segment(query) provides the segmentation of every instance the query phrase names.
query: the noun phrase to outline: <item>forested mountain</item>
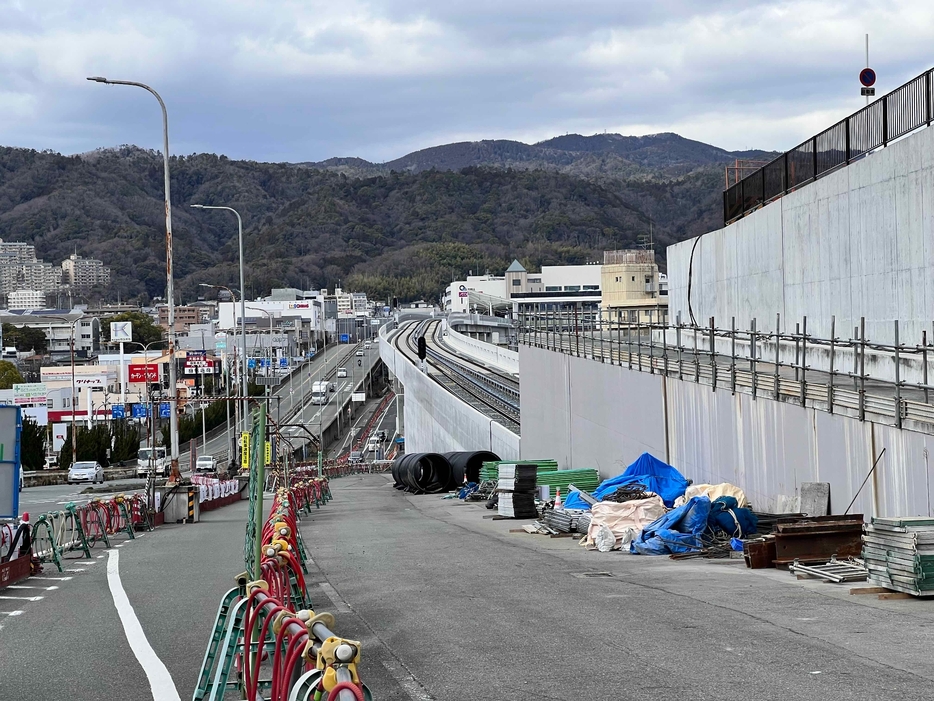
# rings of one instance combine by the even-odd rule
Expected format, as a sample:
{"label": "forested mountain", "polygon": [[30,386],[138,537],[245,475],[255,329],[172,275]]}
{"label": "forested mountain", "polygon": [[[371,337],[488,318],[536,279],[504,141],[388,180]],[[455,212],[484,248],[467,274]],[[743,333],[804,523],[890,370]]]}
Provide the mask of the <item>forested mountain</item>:
{"label": "forested mountain", "polygon": [[[237,227],[233,214],[191,209],[192,202],[236,207],[244,217],[248,296],[279,286],[314,288],[339,284],[382,298],[436,297],[446,282],[469,271],[501,271],[516,256],[531,270],[541,265],[599,260],[604,249],[632,246],[653,221],[656,248],[719,226],[723,165],[738,155],[672,135],[663,138],[602,135],[591,137],[561,137],[532,146],[511,142],[482,142],[478,148],[457,144],[424,150],[380,167],[359,159],[332,159],[330,165],[257,163],[204,154],[171,159],[176,279],[180,302],[195,298],[201,282],[237,285]],[[75,156],[0,147],[0,238],[34,243],[39,257],[55,263],[73,252],[103,260],[112,270],[114,296],[142,300],[165,294],[165,263],[162,162],[160,154],[126,146]]]}

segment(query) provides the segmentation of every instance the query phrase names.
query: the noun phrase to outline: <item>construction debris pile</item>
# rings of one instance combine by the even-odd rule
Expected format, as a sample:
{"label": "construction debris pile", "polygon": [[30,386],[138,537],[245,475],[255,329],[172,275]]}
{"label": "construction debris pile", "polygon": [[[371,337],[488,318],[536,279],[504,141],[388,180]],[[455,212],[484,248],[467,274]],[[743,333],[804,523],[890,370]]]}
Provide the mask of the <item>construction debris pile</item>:
{"label": "construction debris pile", "polygon": [[919,596],[934,596],[934,518],[873,518],[870,524],[865,527],[862,552],[870,583],[893,590]]}

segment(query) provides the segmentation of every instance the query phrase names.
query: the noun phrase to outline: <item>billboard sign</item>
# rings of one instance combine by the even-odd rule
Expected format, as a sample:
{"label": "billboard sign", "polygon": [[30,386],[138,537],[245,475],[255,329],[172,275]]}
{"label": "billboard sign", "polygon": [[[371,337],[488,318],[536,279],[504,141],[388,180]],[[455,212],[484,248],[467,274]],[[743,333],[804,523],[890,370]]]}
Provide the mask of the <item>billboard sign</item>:
{"label": "billboard sign", "polygon": [[128,382],[133,383],[149,383],[158,382],[159,376],[159,367],[157,363],[137,363],[128,365]]}
{"label": "billboard sign", "polygon": [[45,405],[47,401],[47,385],[44,383],[13,383],[14,403],[17,405]]}
{"label": "billboard sign", "polygon": [[351,394],[351,401],[359,403],[366,401],[366,397],[365,392],[355,392]]}
{"label": "billboard sign", "polygon": [[119,322],[111,322],[110,324],[111,342],[132,342],[132,322],[128,321],[121,321]]}

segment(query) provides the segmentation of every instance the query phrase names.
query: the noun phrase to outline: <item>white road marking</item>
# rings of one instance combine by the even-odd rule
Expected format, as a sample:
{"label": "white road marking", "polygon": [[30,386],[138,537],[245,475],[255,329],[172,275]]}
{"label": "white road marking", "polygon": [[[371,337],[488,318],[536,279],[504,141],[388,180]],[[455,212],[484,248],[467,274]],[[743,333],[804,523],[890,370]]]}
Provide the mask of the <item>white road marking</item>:
{"label": "white road marking", "polygon": [[101,559],[104,558],[104,555],[99,555],[98,554],[97,559]]}
{"label": "white road marking", "polygon": [[51,590],[57,590],[59,587],[55,585],[49,586],[40,586],[18,585],[8,585],[5,589],[34,589],[50,591]]}
{"label": "white road marking", "polygon": [[123,547],[124,543],[119,543],[121,544],[116,544],[116,546],[114,547],[120,548],[118,547]]}
{"label": "white road marking", "polygon": [[86,572],[86,569],[82,569],[72,568],[70,569],[65,569],[66,572],[81,573]]}
{"label": "white road marking", "polygon": [[6,615],[10,617],[20,616],[25,612],[21,610],[16,610],[14,611],[0,611],[0,614]]}
{"label": "white road marking", "polygon": [[108,584],[129,645],[146,675],[149,682],[152,695],[154,701],[182,701],[169,671],[150,645],[139,621],[122,585],[119,572],[119,551],[112,550],[108,559],[107,574]]}
{"label": "white road marking", "polygon": [[22,597],[16,596],[0,596],[0,600],[18,600],[33,601],[33,602],[42,600],[45,597],[41,596],[31,596],[33,597],[26,596]]}
{"label": "white road marking", "polygon": [[411,673],[398,662],[394,660],[385,660],[381,663],[405,692],[413,701],[435,701],[431,695]]}
{"label": "white road marking", "polygon": [[340,596],[331,584],[323,582],[318,585],[331,601],[339,612],[346,613],[351,612],[351,608]]}
{"label": "white road marking", "polygon": [[74,578],[69,576],[60,577],[38,576],[29,577],[30,581],[35,580],[61,581],[68,581]]}

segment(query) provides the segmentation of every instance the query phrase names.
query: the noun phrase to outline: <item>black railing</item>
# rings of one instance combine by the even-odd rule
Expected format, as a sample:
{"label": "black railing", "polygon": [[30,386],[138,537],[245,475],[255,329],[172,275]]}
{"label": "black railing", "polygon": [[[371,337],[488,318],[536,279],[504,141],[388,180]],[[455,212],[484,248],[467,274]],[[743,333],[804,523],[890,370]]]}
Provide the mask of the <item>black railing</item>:
{"label": "black railing", "polygon": [[782,155],[723,191],[724,223],[728,224],[771,201],[820,177],[920,127],[930,125],[934,111],[934,96],[932,92],[934,69],[931,69]]}

